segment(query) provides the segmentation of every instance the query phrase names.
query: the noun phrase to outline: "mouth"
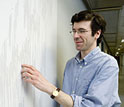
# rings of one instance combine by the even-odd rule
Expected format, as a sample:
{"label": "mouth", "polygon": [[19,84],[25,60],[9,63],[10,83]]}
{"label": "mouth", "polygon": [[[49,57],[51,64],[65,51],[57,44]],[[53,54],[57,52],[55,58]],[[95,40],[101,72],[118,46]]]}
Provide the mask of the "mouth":
{"label": "mouth", "polygon": [[77,44],[82,44],[84,42],[74,42]]}

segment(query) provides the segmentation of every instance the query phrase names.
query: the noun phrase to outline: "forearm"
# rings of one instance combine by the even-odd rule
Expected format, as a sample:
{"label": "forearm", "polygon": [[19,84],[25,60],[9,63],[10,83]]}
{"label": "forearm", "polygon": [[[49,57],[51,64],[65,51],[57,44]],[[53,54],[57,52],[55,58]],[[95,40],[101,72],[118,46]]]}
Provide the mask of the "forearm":
{"label": "forearm", "polygon": [[[71,96],[67,94],[60,90],[59,93],[60,94],[53,99],[61,105],[63,105],[63,107],[73,107],[73,101]],[[51,96],[53,91],[57,90],[55,89],[57,88],[53,85],[51,83],[49,86],[49,90],[45,93],[47,93]]]}
{"label": "forearm", "polygon": [[55,99],[57,102],[65,107],[73,107],[73,102],[72,97],[62,91],[60,91],[59,94]]}

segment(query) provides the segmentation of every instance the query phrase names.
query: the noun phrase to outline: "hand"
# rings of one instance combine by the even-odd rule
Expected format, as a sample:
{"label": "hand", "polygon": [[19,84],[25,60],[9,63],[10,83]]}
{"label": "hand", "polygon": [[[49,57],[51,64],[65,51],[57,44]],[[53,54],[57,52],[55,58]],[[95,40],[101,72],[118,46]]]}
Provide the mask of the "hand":
{"label": "hand", "polygon": [[30,65],[24,64],[22,64],[22,72],[21,70],[22,79],[26,82],[30,83],[40,90],[49,94],[50,96],[52,94],[53,90],[57,89],[56,88],[56,87],[46,80],[38,70],[34,67]]}

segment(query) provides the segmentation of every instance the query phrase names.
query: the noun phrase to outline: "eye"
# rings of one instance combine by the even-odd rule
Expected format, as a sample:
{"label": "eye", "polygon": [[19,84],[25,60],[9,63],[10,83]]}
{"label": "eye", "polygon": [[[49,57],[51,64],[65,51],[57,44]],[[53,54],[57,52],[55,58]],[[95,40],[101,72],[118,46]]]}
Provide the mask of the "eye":
{"label": "eye", "polygon": [[76,33],[76,31],[74,30],[71,32]]}
{"label": "eye", "polygon": [[85,33],[87,31],[83,30],[80,30],[79,33]]}

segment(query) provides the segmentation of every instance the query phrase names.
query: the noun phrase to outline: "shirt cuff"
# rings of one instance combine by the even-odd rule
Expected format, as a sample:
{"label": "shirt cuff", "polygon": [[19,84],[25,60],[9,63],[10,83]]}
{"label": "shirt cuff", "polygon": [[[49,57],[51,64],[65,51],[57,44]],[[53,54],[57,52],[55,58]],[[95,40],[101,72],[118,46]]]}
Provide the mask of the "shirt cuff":
{"label": "shirt cuff", "polygon": [[84,99],[82,96],[78,96],[74,94],[71,94],[72,99],[74,104],[74,107],[80,107],[81,103]]}

